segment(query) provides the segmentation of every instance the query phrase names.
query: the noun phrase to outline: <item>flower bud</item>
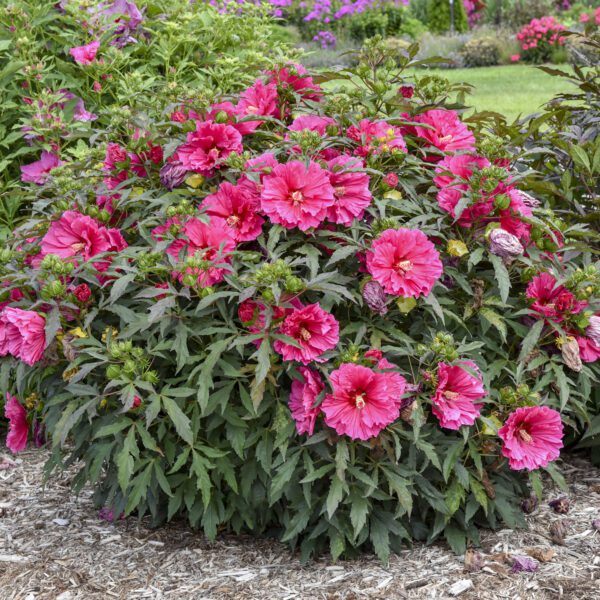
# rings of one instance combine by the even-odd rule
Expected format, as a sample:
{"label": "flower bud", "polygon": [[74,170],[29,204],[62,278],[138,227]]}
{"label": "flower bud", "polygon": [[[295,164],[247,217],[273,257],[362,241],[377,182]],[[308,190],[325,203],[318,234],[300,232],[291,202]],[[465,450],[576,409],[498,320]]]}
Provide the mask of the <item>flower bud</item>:
{"label": "flower bud", "polygon": [[166,162],[160,170],[160,180],[162,184],[167,190],[171,191],[175,188],[181,186],[186,179],[187,170],[181,163],[180,161]]}
{"label": "flower bud", "polygon": [[491,253],[504,258],[513,258],[523,254],[524,248],[516,236],[500,228],[491,230],[489,235],[490,251]]}
{"label": "flower bud", "polygon": [[586,335],[598,346],[600,346],[600,315],[594,315],[589,318],[589,325],[586,330]]}
{"label": "flower bud", "polygon": [[581,361],[579,345],[575,338],[571,337],[567,337],[561,344],[561,352],[564,363],[571,369],[576,372],[580,372],[583,366]]}
{"label": "flower bud", "polygon": [[84,303],[88,302],[91,297],[91,290],[87,284],[83,283],[75,287],[73,291],[73,294],[80,303]]}
{"label": "flower bud", "polygon": [[494,203],[494,207],[499,210],[507,210],[510,206],[511,199],[505,194],[500,194],[495,198]]}
{"label": "flower bud", "polygon": [[119,378],[121,373],[121,371],[120,366],[112,364],[114,365],[109,365],[107,369],[106,370],[106,377],[110,380],[114,380]]}
{"label": "flower bud", "polygon": [[364,286],[362,292],[363,297],[367,305],[372,311],[382,315],[386,314],[388,311],[386,304],[386,295],[381,285],[375,281],[368,281]]}

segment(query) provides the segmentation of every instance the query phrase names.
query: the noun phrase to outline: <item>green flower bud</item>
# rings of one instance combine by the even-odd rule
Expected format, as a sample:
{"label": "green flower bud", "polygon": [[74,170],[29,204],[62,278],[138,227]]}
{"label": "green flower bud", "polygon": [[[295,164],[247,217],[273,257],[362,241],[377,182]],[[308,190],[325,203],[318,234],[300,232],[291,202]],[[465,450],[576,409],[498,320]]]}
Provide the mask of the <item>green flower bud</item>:
{"label": "green flower bud", "polygon": [[118,365],[112,364],[111,363],[106,370],[106,375],[107,379],[111,380],[115,380],[120,378],[121,373],[121,369]]}
{"label": "green flower bud", "polygon": [[510,197],[505,194],[500,194],[495,198],[494,203],[494,207],[499,210],[507,210],[510,206]]}

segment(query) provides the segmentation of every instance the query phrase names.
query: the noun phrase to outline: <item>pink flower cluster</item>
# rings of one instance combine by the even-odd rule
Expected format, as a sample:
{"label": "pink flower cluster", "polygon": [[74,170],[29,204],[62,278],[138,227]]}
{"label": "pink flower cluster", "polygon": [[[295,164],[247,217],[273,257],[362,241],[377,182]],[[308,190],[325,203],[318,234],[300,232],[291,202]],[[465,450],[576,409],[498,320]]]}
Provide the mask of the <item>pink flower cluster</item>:
{"label": "pink flower cluster", "polygon": [[539,19],[532,19],[530,23],[524,26],[519,32],[516,37],[519,42],[523,51],[531,51],[543,45],[563,45],[565,42],[565,37],[561,34],[567,29],[552,16],[546,16]]}
{"label": "pink flower cluster", "polygon": [[600,6],[594,10],[593,16],[585,12],[580,15],[580,22],[584,24],[589,23],[592,19],[596,25],[600,26]]}

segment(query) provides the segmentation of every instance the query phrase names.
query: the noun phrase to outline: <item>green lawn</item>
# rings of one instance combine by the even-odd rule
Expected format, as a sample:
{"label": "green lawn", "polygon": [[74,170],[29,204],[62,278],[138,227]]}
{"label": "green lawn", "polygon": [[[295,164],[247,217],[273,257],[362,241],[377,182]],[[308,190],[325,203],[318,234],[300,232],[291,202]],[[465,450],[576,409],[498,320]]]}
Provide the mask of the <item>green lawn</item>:
{"label": "green lawn", "polygon": [[[540,111],[542,105],[558,93],[567,91],[573,86],[562,77],[554,77],[533,66],[521,64],[517,65],[462,69],[431,69],[431,73],[439,74],[454,83],[468,83],[474,86],[473,94],[467,97],[467,104],[480,111],[492,111],[502,113],[510,120]],[[344,86],[344,82],[338,80],[328,83],[325,87]],[[417,70],[415,76],[423,76],[425,70]],[[561,65],[560,70],[566,70],[570,67]]]}
{"label": "green lawn", "polygon": [[570,85],[565,79],[551,76],[534,67],[525,65],[511,65],[494,67],[433,71],[447,78],[452,82],[463,82],[470,83],[475,88],[472,96],[467,101],[479,111],[488,110],[503,113],[508,119],[514,119],[520,114],[525,115],[539,111],[542,104],[549,100],[556,94],[568,90]]}

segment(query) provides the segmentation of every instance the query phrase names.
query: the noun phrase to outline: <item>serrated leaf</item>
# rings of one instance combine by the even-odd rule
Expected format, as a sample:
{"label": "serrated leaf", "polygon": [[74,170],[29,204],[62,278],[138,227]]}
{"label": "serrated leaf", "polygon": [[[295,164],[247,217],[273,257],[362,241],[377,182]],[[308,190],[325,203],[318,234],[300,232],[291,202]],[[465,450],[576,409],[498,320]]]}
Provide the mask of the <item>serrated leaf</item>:
{"label": "serrated leaf", "polygon": [[518,359],[519,362],[523,362],[534,348],[539,339],[544,326],[544,320],[540,319],[533,325],[521,343],[521,350]]}
{"label": "serrated leaf", "polygon": [[375,553],[382,562],[387,564],[390,555],[389,534],[388,527],[380,520],[376,516],[372,516],[370,523],[370,537]]}
{"label": "serrated leaf", "polygon": [[493,310],[487,307],[482,307],[478,313],[488,322],[497,329],[501,336],[504,342],[506,341],[507,329],[504,319],[497,313]]}
{"label": "serrated leaf", "polygon": [[326,502],[326,506],[328,517],[331,519],[335,513],[339,504],[343,497],[343,484],[341,480],[335,474],[331,480],[329,491]]}
{"label": "serrated leaf", "polygon": [[124,294],[127,289],[128,285],[135,280],[136,274],[132,273],[127,275],[122,276],[113,281],[110,289],[109,300],[112,305]]}
{"label": "serrated leaf", "polygon": [[494,268],[496,282],[497,282],[502,302],[506,303],[508,299],[511,285],[508,271],[501,258],[490,253],[490,259]]}
{"label": "serrated leaf", "polygon": [[191,445],[193,444],[193,435],[189,418],[184,413],[175,401],[167,396],[162,396],[162,403],[178,434],[185,442]]}
{"label": "serrated leaf", "polygon": [[365,526],[369,510],[369,503],[367,499],[357,494],[353,494],[350,499],[351,503],[350,518],[354,531],[354,536],[357,537]]}

